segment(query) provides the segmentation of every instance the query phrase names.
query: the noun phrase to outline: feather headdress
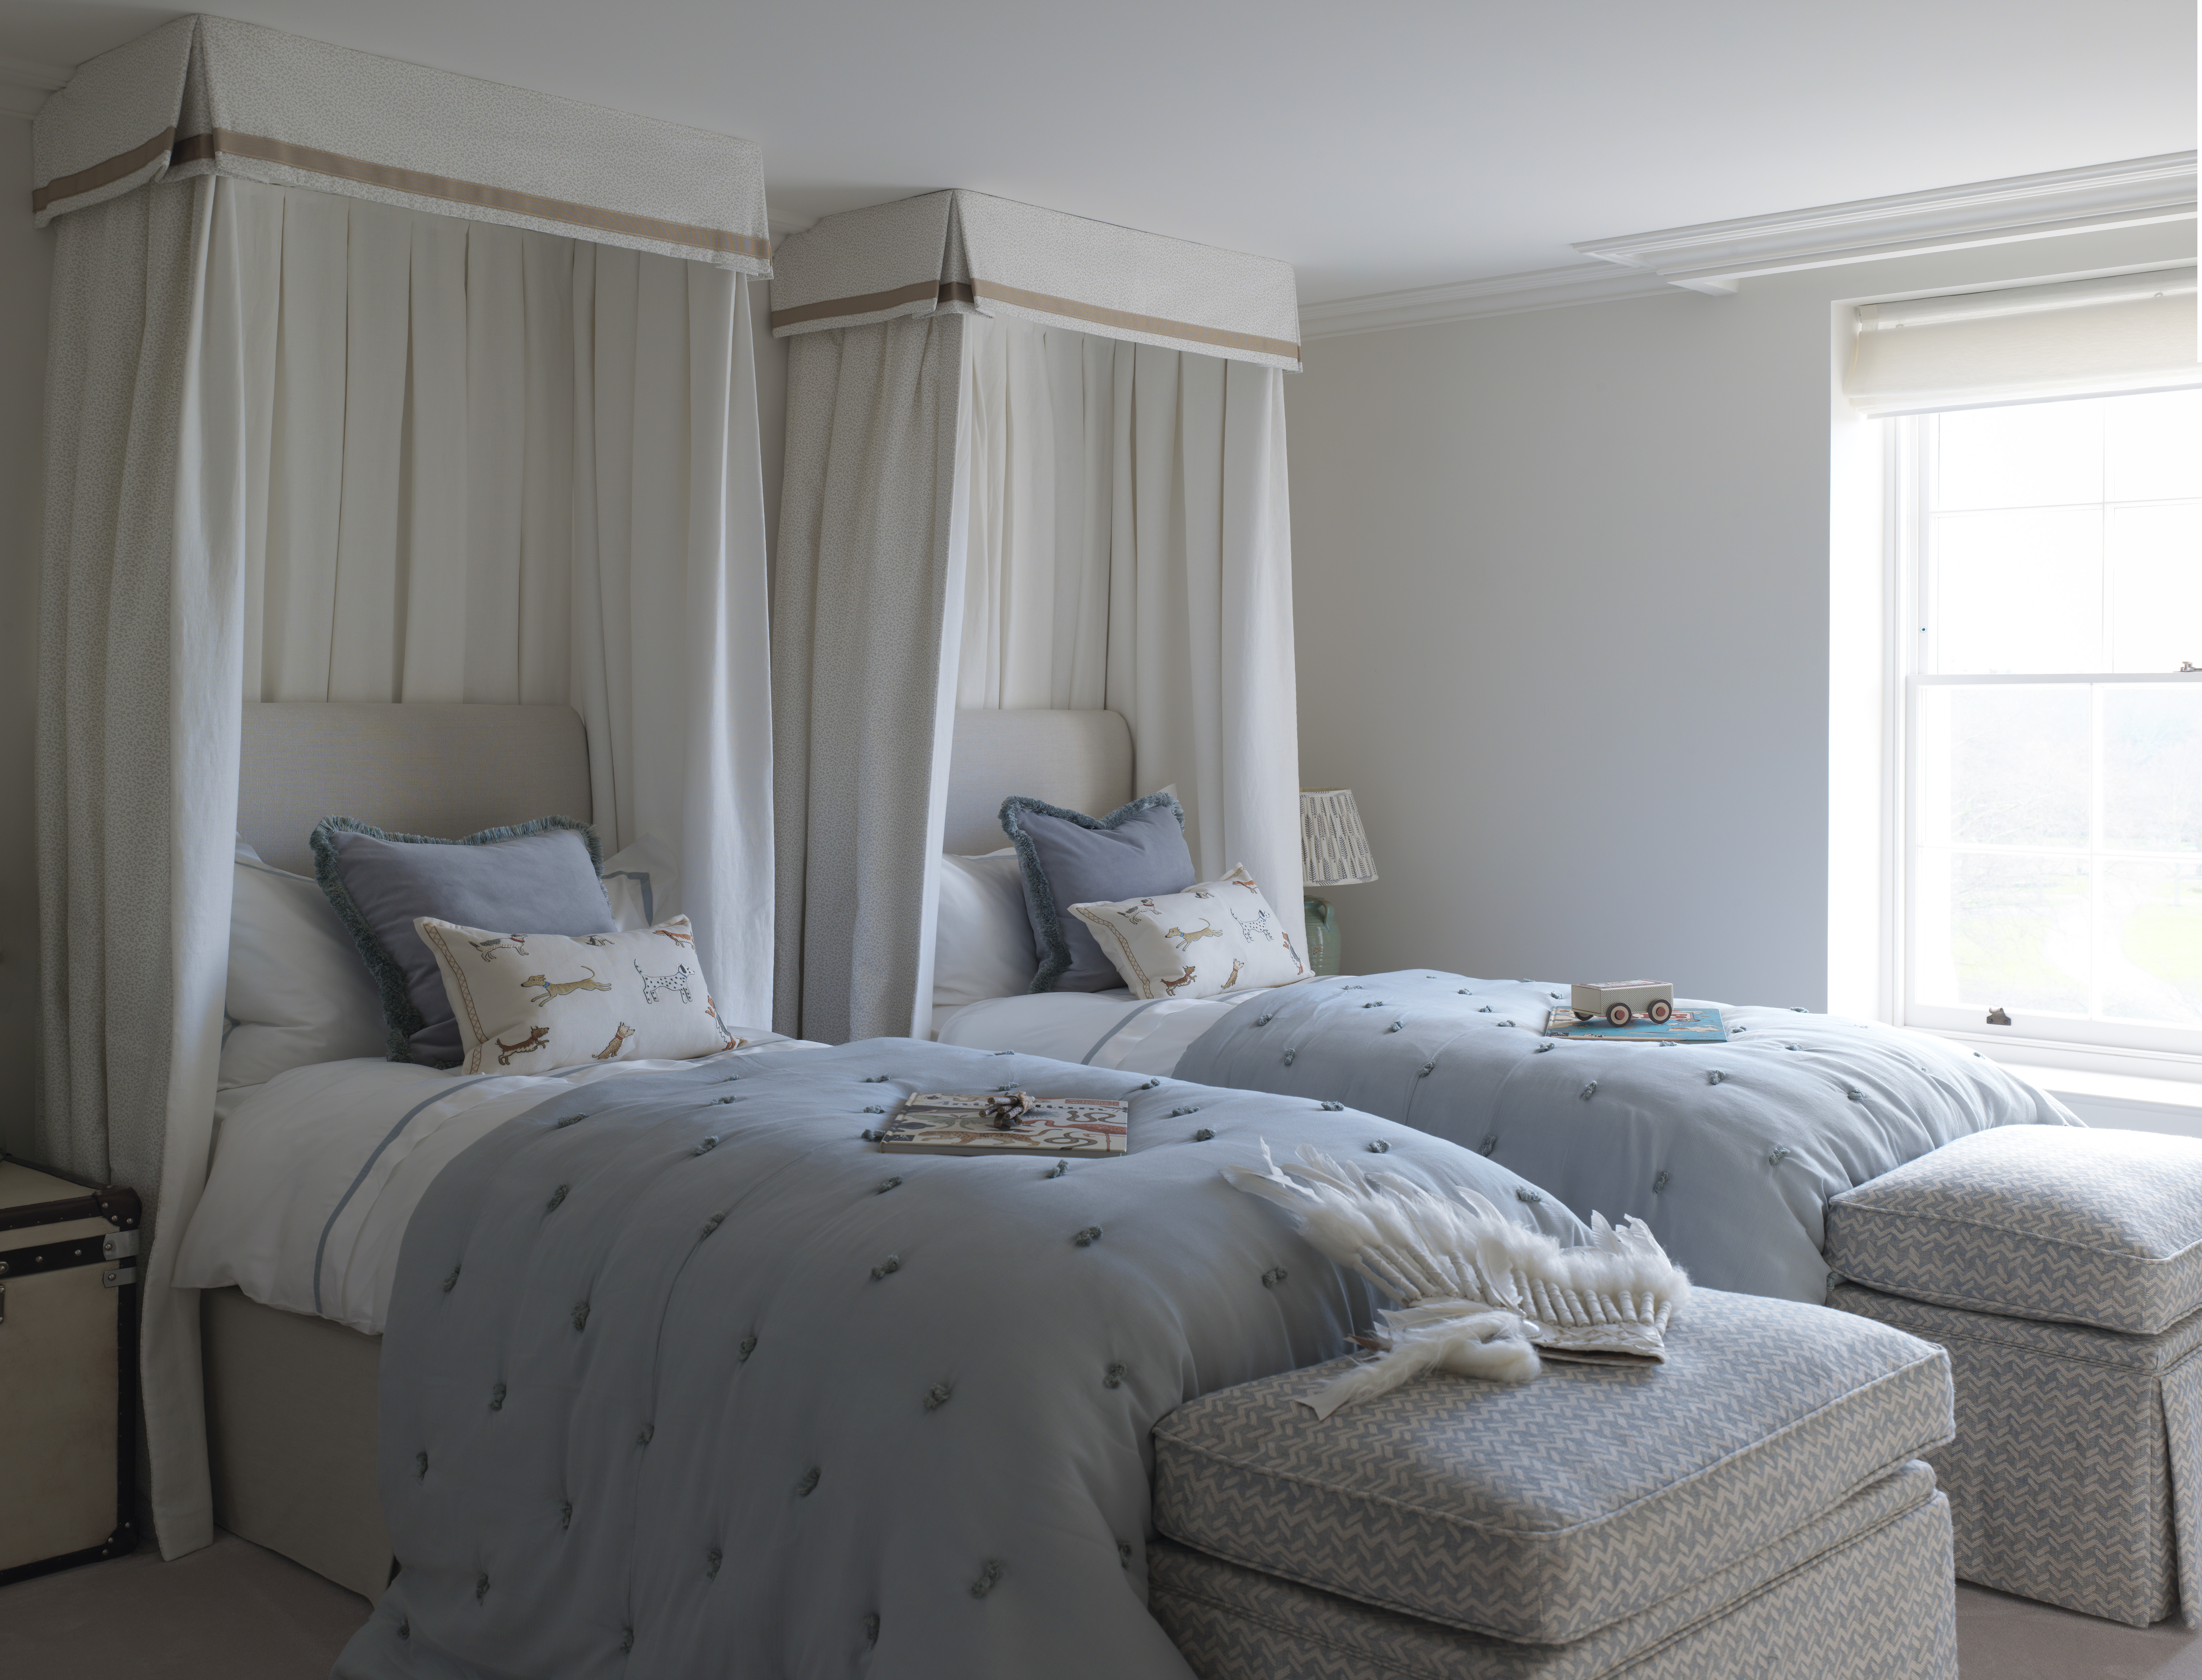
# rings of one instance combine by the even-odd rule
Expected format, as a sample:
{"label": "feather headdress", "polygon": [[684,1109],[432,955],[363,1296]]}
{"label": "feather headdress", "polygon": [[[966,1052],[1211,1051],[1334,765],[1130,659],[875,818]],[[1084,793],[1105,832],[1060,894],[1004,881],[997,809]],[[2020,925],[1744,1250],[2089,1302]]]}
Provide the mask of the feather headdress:
{"label": "feather headdress", "polygon": [[1263,1143],[1264,1171],[1226,1165],[1227,1182],[1285,1208],[1310,1241],[1333,1260],[1356,1271],[1399,1304],[1381,1314],[1390,1347],[1305,1401],[1322,1418],[1351,1400],[1380,1394],[1435,1369],[1504,1382],[1528,1382],[1540,1371],[1539,1350],[1558,1358],[1626,1362],[1663,1359],[1664,1329],[1687,1300],[1690,1283],[1640,1220],[1629,1217],[1617,1228],[1593,1213],[1591,1245],[1570,1249],[1515,1223],[1475,1190],[1456,1186],[1451,1200],[1393,1173],[1367,1173],[1304,1146],[1296,1162],[1280,1170]]}

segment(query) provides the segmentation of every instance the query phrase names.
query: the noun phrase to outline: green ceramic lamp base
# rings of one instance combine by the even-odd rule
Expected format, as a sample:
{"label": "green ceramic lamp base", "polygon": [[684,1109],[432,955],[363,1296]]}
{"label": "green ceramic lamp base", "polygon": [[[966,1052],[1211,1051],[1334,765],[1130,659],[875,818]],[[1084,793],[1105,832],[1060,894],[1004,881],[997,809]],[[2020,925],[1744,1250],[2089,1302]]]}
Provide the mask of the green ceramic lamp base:
{"label": "green ceramic lamp base", "polygon": [[1340,973],[1342,940],[1334,905],[1323,899],[1310,896],[1304,899],[1307,959],[1313,974],[1327,976]]}

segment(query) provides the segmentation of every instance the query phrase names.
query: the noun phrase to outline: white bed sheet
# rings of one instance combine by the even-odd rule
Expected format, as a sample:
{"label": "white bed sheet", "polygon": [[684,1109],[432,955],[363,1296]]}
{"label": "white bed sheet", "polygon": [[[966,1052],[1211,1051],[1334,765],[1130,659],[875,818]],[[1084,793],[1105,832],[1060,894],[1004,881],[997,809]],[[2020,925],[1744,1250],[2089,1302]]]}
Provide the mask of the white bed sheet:
{"label": "white bed sheet", "polygon": [[935,1035],[942,1043],[991,1051],[1010,1050],[1084,1064],[1169,1076],[1186,1048],[1245,998],[1245,993],[1194,999],[1139,1000],[1121,988],[1099,993],[1057,992],[982,999],[956,1011],[939,1023]]}
{"label": "white bed sheet", "polygon": [[264,1083],[222,1092],[217,1108],[218,1131],[209,1182],[179,1250],[174,1286],[191,1289],[238,1286],[246,1296],[276,1308],[326,1317],[371,1335],[381,1334],[402,1239],[412,1212],[436,1175],[462,1150],[503,1123],[575,1086],[815,1046],[802,1040],[779,1040],[688,1061],[643,1060],[573,1068],[546,1075],[474,1076],[374,1058],[319,1064],[289,1070]]}

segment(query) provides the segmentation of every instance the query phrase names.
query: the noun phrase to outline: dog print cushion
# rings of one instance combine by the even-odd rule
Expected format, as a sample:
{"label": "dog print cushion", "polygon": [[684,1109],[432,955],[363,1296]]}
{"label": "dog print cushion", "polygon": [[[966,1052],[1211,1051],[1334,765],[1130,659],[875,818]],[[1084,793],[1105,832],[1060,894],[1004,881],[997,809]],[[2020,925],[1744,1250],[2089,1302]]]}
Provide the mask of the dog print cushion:
{"label": "dog print cushion", "polygon": [[460,1070],[468,1074],[539,1073],[593,1061],[686,1058],[739,1046],[745,1040],[723,1027],[699,974],[690,922],[681,916],[646,928],[574,936],[500,933],[422,917],[414,922],[415,931],[435,957],[456,1017],[463,1054]]}
{"label": "dog print cushion", "polygon": [[432,954],[414,933],[415,918],[425,917],[474,926],[522,926],[575,936],[611,933],[618,928],[598,874],[601,852],[592,829],[571,819],[551,815],[512,828],[488,829],[457,840],[384,831],[348,816],[324,817],[309,837],[319,882],[352,938],[380,991],[390,1059],[450,1069],[462,1058],[462,1035]]}
{"label": "dog print cushion", "polygon": [[1243,865],[1234,864],[1222,880],[1195,884],[1183,892],[1115,901],[1080,903],[1070,906],[1071,914],[1088,928],[1134,995],[1143,999],[1199,998],[1268,987],[1298,981],[1310,974],[1292,924],[1278,915]]}

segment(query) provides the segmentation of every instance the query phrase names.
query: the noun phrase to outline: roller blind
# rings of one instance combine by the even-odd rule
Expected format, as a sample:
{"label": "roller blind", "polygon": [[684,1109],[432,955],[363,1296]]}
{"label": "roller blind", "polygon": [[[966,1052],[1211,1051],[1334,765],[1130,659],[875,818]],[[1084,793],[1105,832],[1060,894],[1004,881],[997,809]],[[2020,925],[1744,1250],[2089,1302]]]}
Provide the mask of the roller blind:
{"label": "roller blind", "polygon": [[2069,397],[2202,386],[2202,364],[2197,362],[2197,270],[2190,266],[2070,282],[1863,305],[1856,309],[1856,344],[1844,385],[1852,404],[1870,416],[1893,416]]}

